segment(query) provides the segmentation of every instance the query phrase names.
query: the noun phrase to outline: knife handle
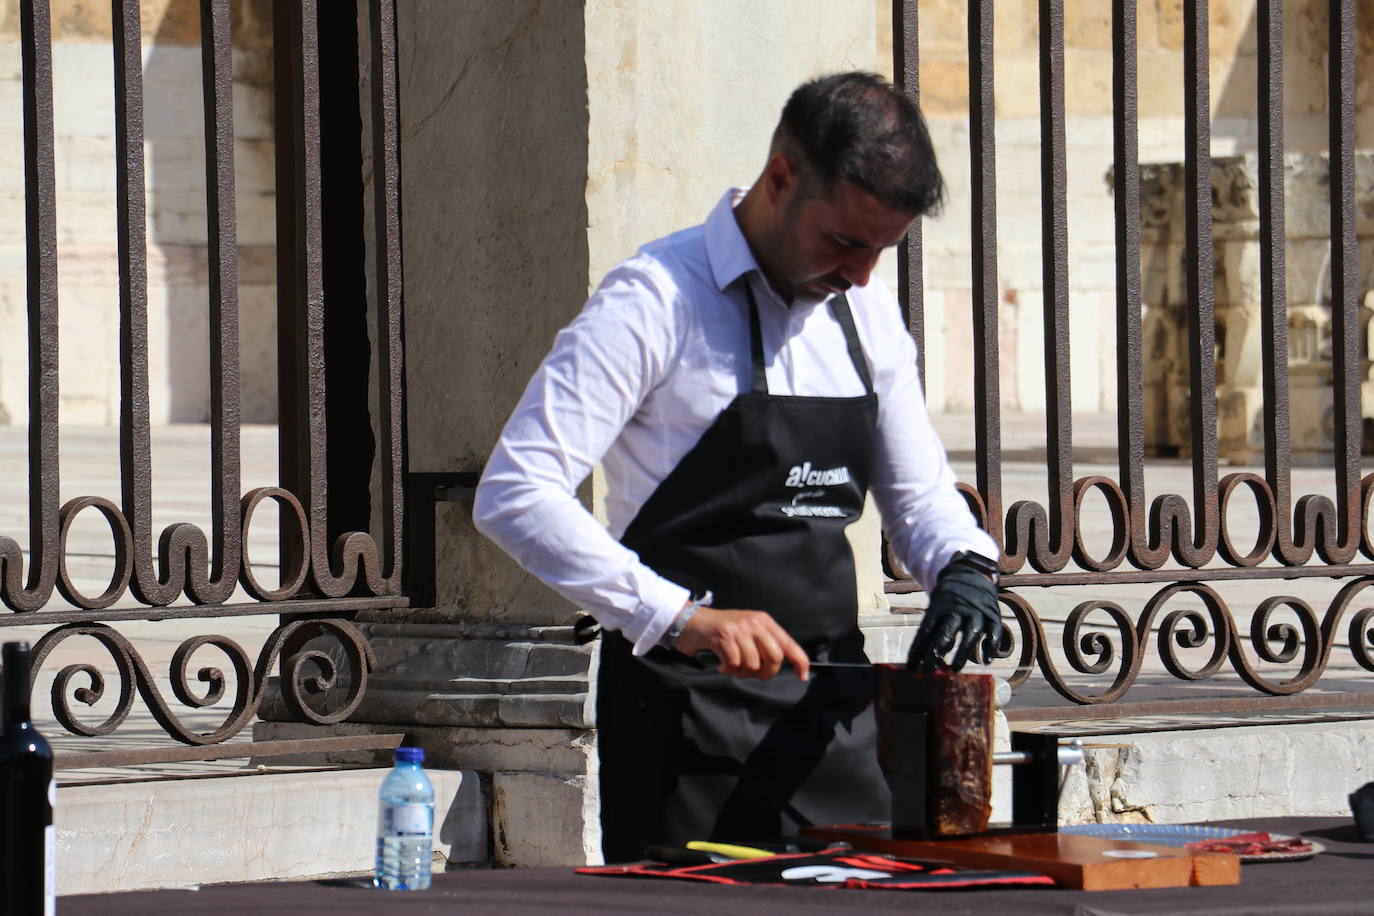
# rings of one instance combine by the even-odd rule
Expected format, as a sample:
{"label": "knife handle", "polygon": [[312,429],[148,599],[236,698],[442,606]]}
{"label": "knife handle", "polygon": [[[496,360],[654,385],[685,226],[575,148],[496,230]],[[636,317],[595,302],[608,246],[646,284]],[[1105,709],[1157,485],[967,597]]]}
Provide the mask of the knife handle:
{"label": "knife handle", "polygon": [[677,847],[655,845],[647,847],[644,854],[644,858],[672,865],[689,866],[722,863],[732,861],[730,857],[708,851]]}

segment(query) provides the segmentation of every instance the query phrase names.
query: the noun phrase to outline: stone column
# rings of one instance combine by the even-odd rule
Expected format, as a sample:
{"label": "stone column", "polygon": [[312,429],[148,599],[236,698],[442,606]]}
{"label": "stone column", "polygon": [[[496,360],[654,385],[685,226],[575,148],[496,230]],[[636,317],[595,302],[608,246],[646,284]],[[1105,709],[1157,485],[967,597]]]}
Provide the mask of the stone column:
{"label": "stone column", "polygon": [[[1259,172],[1257,155],[1214,157],[1212,171],[1217,357],[1218,455],[1233,465],[1256,465],[1264,460]],[[1297,153],[1285,156],[1285,287],[1288,317],[1288,361],[1292,451],[1294,463],[1322,463],[1331,459],[1333,444],[1332,400],[1329,159],[1324,155]],[[1185,284],[1185,192],[1182,163],[1144,166],[1141,176],[1145,376],[1146,448],[1153,454],[1188,455],[1190,390],[1187,350],[1188,303]],[[1356,204],[1356,230],[1362,263],[1374,252],[1374,225],[1364,204]],[[1374,187],[1374,153],[1359,153],[1356,158],[1356,194],[1364,199]],[[1361,345],[1365,416],[1374,413],[1367,342]],[[1365,306],[1360,316],[1363,341],[1371,311]]]}
{"label": "stone column", "polygon": [[[398,7],[408,458],[411,474],[480,472],[501,427],[559,328],[572,320],[604,273],[644,242],[702,221],[727,186],[750,184],[762,167],[777,114],[794,85],[823,71],[875,67],[875,22],[873,6],[809,0],[586,0],[582,2],[401,0]],[[566,864],[599,858],[593,690],[594,647],[573,644],[576,608],[528,575],[476,532],[471,522],[471,501],[436,504],[436,606],[376,614],[364,623],[379,663],[363,703],[340,732],[404,730],[418,736],[436,766],[478,769],[486,786],[495,859],[502,864]],[[876,523],[869,521],[857,549],[864,609],[876,612],[883,603]],[[595,474],[582,495],[598,514],[602,483]],[[301,726],[259,725],[259,734],[298,734]]]}

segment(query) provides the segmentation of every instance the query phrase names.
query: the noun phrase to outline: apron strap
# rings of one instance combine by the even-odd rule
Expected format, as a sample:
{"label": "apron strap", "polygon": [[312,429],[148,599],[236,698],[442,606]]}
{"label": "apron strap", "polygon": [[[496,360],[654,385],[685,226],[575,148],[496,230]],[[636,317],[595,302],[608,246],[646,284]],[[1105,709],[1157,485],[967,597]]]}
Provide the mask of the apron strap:
{"label": "apron strap", "polygon": [[[867,364],[862,351],[846,295],[842,293],[830,298],[829,305],[831,314],[841,327],[850,359],[867,394],[873,394],[873,386]],[[748,301],[751,345],[752,381],[751,392],[767,395],[768,389],[764,365],[762,337],[757,305],[751,282],[746,277],[744,283]]]}
{"label": "apron strap", "polygon": [[867,394],[873,394],[873,387],[868,367],[861,348],[846,295],[842,293],[831,298],[829,305],[832,315],[842,328],[850,358]]}
{"label": "apron strap", "polygon": [[744,281],[748,300],[751,346],[752,380],[751,392],[759,394],[767,394],[768,390],[764,362],[761,328],[755,296],[749,279],[745,276]]}

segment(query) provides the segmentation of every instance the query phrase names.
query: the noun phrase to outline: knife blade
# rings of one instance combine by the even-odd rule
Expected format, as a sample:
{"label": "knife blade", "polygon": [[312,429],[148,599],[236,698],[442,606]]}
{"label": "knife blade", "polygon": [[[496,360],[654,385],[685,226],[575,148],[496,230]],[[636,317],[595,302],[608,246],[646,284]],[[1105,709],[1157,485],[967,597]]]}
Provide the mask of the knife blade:
{"label": "knife blade", "polygon": [[[872,668],[872,663],[840,662],[834,662],[813,660],[809,662],[812,668],[837,669],[861,669],[868,670]],[[699,663],[708,667],[719,667],[720,661],[717,655],[708,649],[697,653],[696,658]],[[790,663],[785,661],[784,666],[790,666]]]}

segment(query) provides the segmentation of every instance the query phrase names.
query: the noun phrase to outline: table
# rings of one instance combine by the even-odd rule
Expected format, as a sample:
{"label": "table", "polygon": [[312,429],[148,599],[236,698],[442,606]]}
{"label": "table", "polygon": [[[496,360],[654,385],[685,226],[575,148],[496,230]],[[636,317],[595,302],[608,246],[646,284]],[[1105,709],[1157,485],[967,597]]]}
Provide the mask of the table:
{"label": "table", "polygon": [[62,916],[144,916],[149,913],[175,913],[179,916],[312,916],[361,916],[365,914],[479,914],[485,916],[572,916],[576,914],[695,914],[800,916],[918,910],[923,914],[1065,914],[1069,916],[1123,916],[1127,914],[1265,914],[1333,916],[1374,913],[1374,843],[1360,843],[1350,818],[1265,818],[1214,822],[1218,825],[1310,836],[1324,845],[1327,851],[1307,861],[1243,864],[1240,886],[1089,892],[1044,888],[932,891],[908,891],[726,886],[687,881],[580,876],[565,868],[459,870],[437,875],[431,888],[422,892],[381,892],[354,880],[301,881],[210,886],[197,891],[166,890],[62,897],[58,903]]}

